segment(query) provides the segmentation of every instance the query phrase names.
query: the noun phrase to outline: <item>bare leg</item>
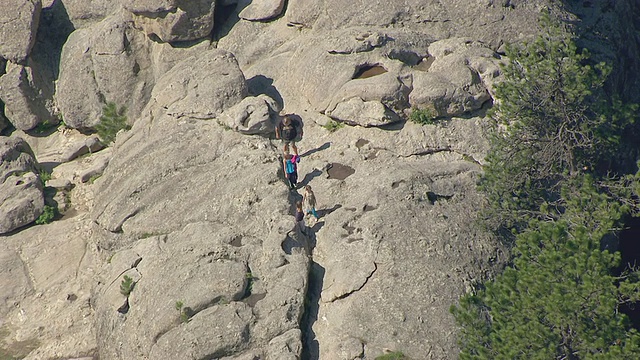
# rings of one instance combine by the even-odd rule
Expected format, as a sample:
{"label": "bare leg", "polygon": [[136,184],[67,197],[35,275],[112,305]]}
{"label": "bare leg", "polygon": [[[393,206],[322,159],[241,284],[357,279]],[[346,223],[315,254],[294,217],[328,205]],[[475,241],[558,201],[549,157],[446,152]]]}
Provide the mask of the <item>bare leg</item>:
{"label": "bare leg", "polygon": [[286,143],[285,142],[283,151],[285,154],[289,152],[289,145],[290,144]]}
{"label": "bare leg", "polygon": [[295,142],[294,144],[292,141],[291,146],[293,150],[295,155],[298,155],[298,150],[296,144],[295,146]]}

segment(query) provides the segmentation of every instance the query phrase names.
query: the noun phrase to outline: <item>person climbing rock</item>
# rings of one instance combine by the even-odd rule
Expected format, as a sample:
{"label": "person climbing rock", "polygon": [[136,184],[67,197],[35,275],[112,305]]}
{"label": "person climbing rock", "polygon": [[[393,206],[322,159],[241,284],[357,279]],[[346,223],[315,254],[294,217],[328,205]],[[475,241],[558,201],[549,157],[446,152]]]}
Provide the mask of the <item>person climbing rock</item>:
{"label": "person climbing rock", "polygon": [[275,131],[276,139],[282,139],[284,146],[284,152],[289,152],[289,147],[290,145],[295,155],[298,155],[298,150],[295,142],[302,138],[303,134],[303,127],[301,121],[297,120],[293,116],[288,114],[284,116],[281,122],[276,127]]}
{"label": "person climbing rock", "polygon": [[283,159],[283,168],[285,176],[289,182],[289,186],[291,190],[295,189],[297,185],[298,176],[297,169],[297,165],[300,161],[300,157],[296,154],[292,155],[287,151],[285,151]]}
{"label": "person climbing rock", "polygon": [[302,202],[297,200],[296,204],[295,223],[295,229],[301,233],[306,235],[306,227],[304,223],[304,212],[302,206]]}
{"label": "person climbing rock", "polygon": [[304,211],[306,215],[310,214],[314,216],[316,220],[320,219],[316,211],[316,198],[314,193],[310,185],[306,185],[304,188],[303,199]]}

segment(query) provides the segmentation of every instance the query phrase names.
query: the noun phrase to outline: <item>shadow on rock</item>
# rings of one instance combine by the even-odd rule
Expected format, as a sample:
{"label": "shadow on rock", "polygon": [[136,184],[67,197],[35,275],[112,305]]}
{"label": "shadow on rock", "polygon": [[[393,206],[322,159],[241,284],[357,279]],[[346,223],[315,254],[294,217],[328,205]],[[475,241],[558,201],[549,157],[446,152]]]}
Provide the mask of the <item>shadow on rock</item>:
{"label": "shadow on rock", "polygon": [[325,273],[325,269],[318,263],[312,262],[309,272],[309,280],[306,299],[305,311],[301,323],[302,339],[303,347],[301,357],[302,360],[319,360],[319,343],[313,330],[313,326],[318,319],[319,306]]}
{"label": "shadow on rock", "polygon": [[317,169],[314,169],[311,173],[307,173],[302,181],[299,182],[300,186],[305,186],[309,184],[311,182],[310,181],[319,176],[322,174],[322,171]]}
{"label": "shadow on rock", "polygon": [[301,251],[307,251],[307,247],[305,243],[304,243],[306,239],[302,237],[298,236],[293,237],[288,235],[282,243],[281,246],[283,250],[287,255],[291,255],[298,250],[294,249],[301,249]]}
{"label": "shadow on rock", "polygon": [[284,101],[281,95],[277,89],[273,85],[273,79],[267,77],[263,75],[257,75],[247,80],[247,84],[249,91],[249,93],[255,96],[262,94],[266,95],[270,97],[277,102],[281,109],[284,105]]}
{"label": "shadow on rock", "polygon": [[331,144],[330,142],[327,142],[325,143],[319,147],[314,149],[312,149],[300,155],[300,157],[305,157],[310,155],[319,151],[325,150],[329,148]]}
{"label": "shadow on rock", "polygon": [[251,3],[247,1],[239,1],[237,2],[233,2],[228,5],[224,5],[218,4],[214,13],[214,27],[212,30],[212,40],[218,40],[224,38],[234,26],[234,25],[240,21],[239,13]]}
{"label": "shadow on rock", "polygon": [[316,237],[316,233],[324,226],[325,222],[323,221],[318,221],[311,227],[307,227],[307,236],[309,247],[310,252],[309,255],[313,255],[313,248],[314,250],[317,243]]}
{"label": "shadow on rock", "polygon": [[342,205],[340,204],[336,204],[331,208],[327,209],[323,209],[317,210],[319,217],[321,217],[321,218],[330,214],[338,209],[342,207]]}

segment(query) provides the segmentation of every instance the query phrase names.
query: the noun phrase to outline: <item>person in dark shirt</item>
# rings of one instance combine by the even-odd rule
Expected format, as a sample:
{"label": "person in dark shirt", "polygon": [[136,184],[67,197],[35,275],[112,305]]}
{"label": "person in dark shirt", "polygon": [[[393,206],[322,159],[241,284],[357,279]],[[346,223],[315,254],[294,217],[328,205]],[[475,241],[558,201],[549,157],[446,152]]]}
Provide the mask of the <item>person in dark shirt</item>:
{"label": "person in dark shirt", "polygon": [[290,145],[294,154],[298,156],[298,150],[295,142],[303,136],[303,130],[301,122],[290,115],[285,115],[281,122],[276,127],[275,131],[276,139],[282,139],[284,145],[284,149],[283,149],[285,153],[289,152]]}

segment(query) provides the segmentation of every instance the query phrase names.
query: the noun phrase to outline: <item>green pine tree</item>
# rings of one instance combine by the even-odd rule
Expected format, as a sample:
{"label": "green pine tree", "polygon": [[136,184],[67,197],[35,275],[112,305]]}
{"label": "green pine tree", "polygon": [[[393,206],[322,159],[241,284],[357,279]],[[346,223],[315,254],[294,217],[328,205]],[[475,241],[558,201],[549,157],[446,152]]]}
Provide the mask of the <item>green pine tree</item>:
{"label": "green pine tree", "polygon": [[128,131],[131,127],[127,124],[126,107],[123,106],[118,109],[117,105],[112,102],[108,102],[103,108],[103,113],[100,118],[100,122],[96,125],[96,130],[100,138],[104,144],[109,144],[114,141],[117,133],[123,129]]}
{"label": "green pine tree", "polygon": [[[591,179],[583,178],[580,195],[566,202],[571,206],[561,220],[552,222],[534,222],[529,229],[516,237],[513,264],[494,280],[487,283],[483,289],[462,298],[459,305],[450,309],[461,326],[461,359],[581,359],[590,358],[631,359],[640,358],[640,334],[632,328],[628,317],[618,309],[623,303],[640,301],[640,286],[638,273],[633,272],[615,275],[620,263],[620,254],[601,249],[601,239],[626,214],[627,208],[612,201],[605,195],[598,192]],[[585,210],[590,213],[589,217],[580,216]]]}
{"label": "green pine tree", "polygon": [[542,18],[542,27],[547,31],[532,42],[521,45],[509,45],[506,52],[510,61],[503,67],[504,81],[496,85],[496,106],[492,116],[495,122],[490,139],[491,144],[481,188],[487,195],[490,205],[485,217],[491,228],[524,229],[529,220],[556,218],[562,211],[560,190],[567,180],[584,172],[594,172],[597,165],[618,151],[621,135],[632,124],[635,105],[624,105],[604,94],[603,85],[611,70],[605,63],[590,65],[590,53],[585,49],[578,49],[572,37],[545,14]]}

